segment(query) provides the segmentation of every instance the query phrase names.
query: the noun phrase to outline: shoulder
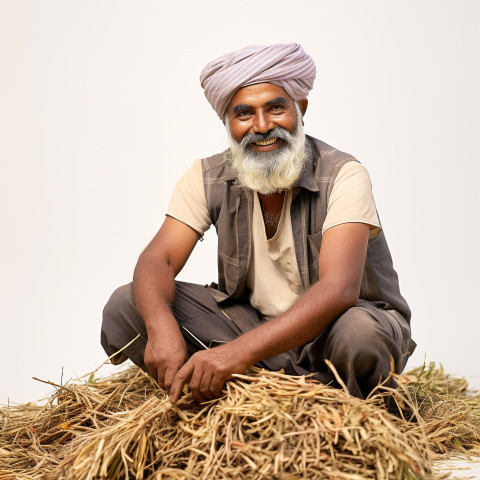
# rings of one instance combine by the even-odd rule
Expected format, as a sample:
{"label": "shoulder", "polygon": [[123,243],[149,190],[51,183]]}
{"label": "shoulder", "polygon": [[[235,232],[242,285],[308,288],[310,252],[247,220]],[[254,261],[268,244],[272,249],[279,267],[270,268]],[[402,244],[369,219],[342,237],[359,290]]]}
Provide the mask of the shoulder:
{"label": "shoulder", "polygon": [[340,182],[352,178],[363,178],[361,179],[370,183],[370,179],[369,174],[365,166],[359,162],[354,160],[347,162],[341,167],[335,180],[336,182]]}
{"label": "shoulder", "polygon": [[310,142],[310,143],[313,148],[313,153],[323,160],[328,162],[337,161],[357,161],[355,157],[348,153],[342,151],[326,143],[321,140],[309,135],[305,136]]}
{"label": "shoulder", "polygon": [[178,220],[192,228],[198,232],[202,237],[211,224],[207,207],[202,177],[202,171],[201,160],[197,159],[193,163],[185,172],[176,184],[171,196],[167,211],[167,215]]}
{"label": "shoulder", "polygon": [[369,174],[365,166],[356,161],[351,161],[344,164],[336,176],[332,193],[340,192],[351,195],[355,193],[364,192],[371,194],[372,186]]}
{"label": "shoulder", "polygon": [[227,160],[228,150],[215,154],[209,157],[204,158],[201,160],[203,180],[205,185],[212,184],[223,184],[234,181],[236,177],[232,170],[230,168]]}
{"label": "shoulder", "polygon": [[342,151],[314,137],[307,135],[307,140],[310,146],[313,165],[312,164],[313,177],[318,182],[333,181],[344,165],[350,162],[359,162],[356,158],[350,154]]}
{"label": "shoulder", "polygon": [[225,166],[226,162],[226,155],[227,151],[222,151],[224,152],[217,153],[213,155],[201,159],[202,167],[203,171],[208,171],[217,168],[221,168]]}

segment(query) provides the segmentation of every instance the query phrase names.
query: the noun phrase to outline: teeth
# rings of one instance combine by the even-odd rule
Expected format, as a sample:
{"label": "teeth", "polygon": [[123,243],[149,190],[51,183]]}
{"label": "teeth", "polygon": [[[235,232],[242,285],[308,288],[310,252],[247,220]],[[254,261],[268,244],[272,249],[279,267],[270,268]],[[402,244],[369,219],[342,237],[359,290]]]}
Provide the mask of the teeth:
{"label": "teeth", "polygon": [[261,146],[265,146],[270,145],[276,142],[277,141],[277,137],[273,138],[268,140],[260,141],[255,142],[256,145]]}

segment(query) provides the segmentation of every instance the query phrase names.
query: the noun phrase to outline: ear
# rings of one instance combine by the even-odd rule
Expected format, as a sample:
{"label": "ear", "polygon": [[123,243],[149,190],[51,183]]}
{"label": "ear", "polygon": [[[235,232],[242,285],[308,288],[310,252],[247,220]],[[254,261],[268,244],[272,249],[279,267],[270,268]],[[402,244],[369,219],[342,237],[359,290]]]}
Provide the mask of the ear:
{"label": "ear", "polygon": [[302,112],[303,117],[304,116],[306,112],[308,105],[308,101],[305,97],[305,99],[299,100],[298,103]]}

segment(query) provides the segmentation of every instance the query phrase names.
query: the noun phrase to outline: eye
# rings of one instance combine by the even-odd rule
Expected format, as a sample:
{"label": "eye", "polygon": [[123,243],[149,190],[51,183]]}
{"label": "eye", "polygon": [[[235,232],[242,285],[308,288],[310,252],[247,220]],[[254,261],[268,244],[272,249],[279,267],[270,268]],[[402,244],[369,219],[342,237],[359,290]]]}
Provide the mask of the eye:
{"label": "eye", "polygon": [[242,110],[236,114],[236,117],[239,118],[243,119],[252,115],[252,112],[248,110]]}
{"label": "eye", "polygon": [[278,104],[276,105],[272,105],[270,110],[274,113],[282,113],[284,111],[285,107],[284,105]]}

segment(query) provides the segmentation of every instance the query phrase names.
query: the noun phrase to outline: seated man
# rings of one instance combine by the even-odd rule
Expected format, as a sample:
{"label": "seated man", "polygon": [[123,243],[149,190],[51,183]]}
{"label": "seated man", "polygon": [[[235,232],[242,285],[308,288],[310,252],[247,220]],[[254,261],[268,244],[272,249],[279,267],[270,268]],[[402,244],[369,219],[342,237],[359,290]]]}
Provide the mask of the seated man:
{"label": "seated man", "polygon": [[[105,307],[101,343],[109,356],[140,334],[139,338],[114,358],[114,364],[129,358],[165,387],[173,403],[179,399],[183,385],[188,384],[196,401],[205,401],[219,396],[226,380],[254,365],[297,375],[312,373],[319,381],[339,386],[324,360],[329,359],[352,395],[364,398],[390,373],[392,357],[396,373],[401,372],[415,345],[410,338],[410,310],[399,290],[398,281],[375,207],[368,173],[356,159],[304,133],[303,118],[316,72],[314,62],[297,43],[250,47],[223,56],[206,65],[200,77],[207,98],[228,130],[229,148],[224,152],[195,162],[177,183],[163,225],[138,260],[132,284],[117,289]],[[218,234],[218,284],[202,286],[174,280],[198,241],[213,223]]]}

